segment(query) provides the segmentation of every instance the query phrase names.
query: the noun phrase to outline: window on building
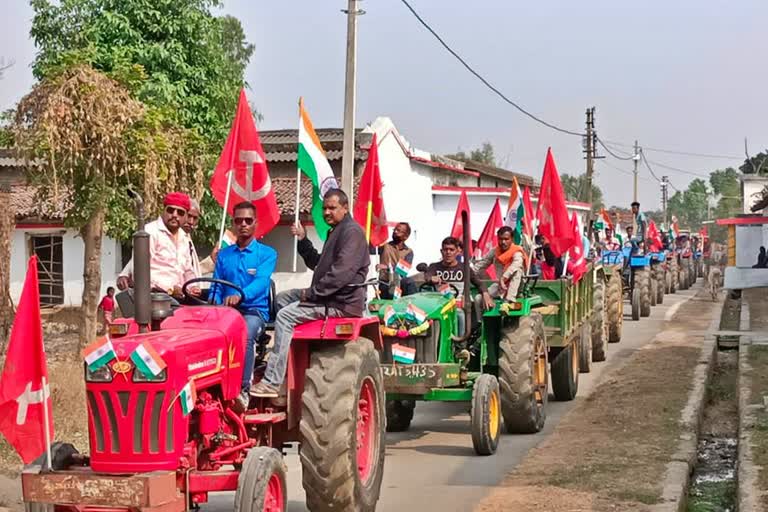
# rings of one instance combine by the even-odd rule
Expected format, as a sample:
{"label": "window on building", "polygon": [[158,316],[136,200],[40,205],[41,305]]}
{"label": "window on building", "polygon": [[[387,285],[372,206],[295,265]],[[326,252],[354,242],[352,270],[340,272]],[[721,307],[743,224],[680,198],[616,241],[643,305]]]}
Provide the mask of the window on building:
{"label": "window on building", "polygon": [[37,255],[38,265],[39,286],[41,306],[49,306],[60,305],[64,303],[63,268],[63,241],[61,235],[49,234],[35,235],[30,236],[30,245],[31,253]]}

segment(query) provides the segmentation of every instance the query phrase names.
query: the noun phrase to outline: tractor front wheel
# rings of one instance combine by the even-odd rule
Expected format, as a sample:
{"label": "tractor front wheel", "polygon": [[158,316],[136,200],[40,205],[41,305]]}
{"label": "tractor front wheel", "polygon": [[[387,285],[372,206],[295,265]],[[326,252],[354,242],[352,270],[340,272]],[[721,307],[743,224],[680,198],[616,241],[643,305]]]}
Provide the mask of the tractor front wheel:
{"label": "tractor front wheel", "polygon": [[385,444],[384,439],[386,414],[383,383],[378,353],[369,339],[361,338],[344,344],[324,346],[312,353],[306,376],[302,401],[300,458],[303,470],[303,482],[307,506],[312,512],[321,511],[352,510],[362,512],[375,510],[379,496],[383,473]]}
{"label": "tractor front wheel", "polygon": [[593,298],[593,313],[591,318],[592,328],[591,334],[592,352],[592,361],[599,362],[606,360],[606,349],[608,338],[608,326],[606,306],[606,282],[600,275],[594,287]]}
{"label": "tractor front wheel", "polygon": [[281,453],[273,447],[260,446],[249,449],[238,478],[238,484],[235,496],[234,512],[286,512],[287,503],[286,468]]}
{"label": "tractor front wheel", "polygon": [[386,427],[386,432],[402,432],[407,431],[414,416],[415,401],[411,400],[386,400],[386,416],[387,420]]}
{"label": "tractor front wheel", "polygon": [[501,392],[501,406],[505,425],[508,433],[537,433],[545,426],[548,395],[549,373],[546,342],[542,318],[540,314],[534,312],[521,318],[516,328],[504,328],[499,346],[500,355],[499,362],[499,385]]}
{"label": "tractor front wheel", "polygon": [[640,289],[640,317],[648,317],[651,313],[651,283],[649,270],[645,269],[637,271],[635,278],[636,288],[639,283]]}
{"label": "tractor front wheel", "polygon": [[657,304],[658,294],[658,287],[657,274],[656,270],[651,270],[649,276],[650,298],[650,306],[654,308]]}
{"label": "tractor front wheel", "polygon": [[478,455],[492,455],[497,450],[501,427],[501,404],[498,381],[492,374],[481,374],[474,382],[471,404],[471,434],[473,446]]}
{"label": "tractor front wheel", "polygon": [[608,281],[607,306],[608,332],[608,343],[617,343],[621,341],[623,322],[623,286],[621,276],[618,270],[615,270]]}
{"label": "tractor front wheel", "polygon": [[591,373],[592,357],[591,323],[587,319],[583,324],[580,330],[580,337],[578,341],[579,351],[579,373]]}
{"label": "tractor front wheel", "polygon": [[579,368],[579,354],[575,342],[571,341],[568,346],[562,349],[554,358],[551,365],[552,385],[555,399],[559,401],[569,401],[574,399],[578,390]]}
{"label": "tractor front wheel", "polygon": [[662,269],[659,269],[657,275],[656,285],[657,299],[656,301],[658,305],[663,304],[665,291],[666,272]]}
{"label": "tractor front wheel", "polygon": [[633,321],[639,321],[641,314],[641,291],[637,282],[632,290],[631,297],[631,312]]}

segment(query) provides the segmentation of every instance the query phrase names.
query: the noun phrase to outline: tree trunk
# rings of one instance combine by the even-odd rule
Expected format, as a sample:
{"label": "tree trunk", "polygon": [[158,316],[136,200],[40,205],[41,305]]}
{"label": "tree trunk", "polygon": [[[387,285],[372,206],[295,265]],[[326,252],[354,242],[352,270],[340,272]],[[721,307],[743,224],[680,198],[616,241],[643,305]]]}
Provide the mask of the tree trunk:
{"label": "tree trunk", "polygon": [[13,233],[15,226],[15,212],[11,207],[11,193],[9,188],[0,187],[0,205],[5,205],[0,210],[0,353],[2,351],[9,334],[14,314],[12,301],[10,295],[10,280],[11,242]]}
{"label": "tree trunk", "polygon": [[104,206],[99,206],[93,213],[87,224],[80,229],[84,244],[84,279],[81,310],[82,314],[82,320],[80,336],[80,344],[83,348],[97,337],[97,312],[101,290],[101,262],[103,227],[105,216]]}

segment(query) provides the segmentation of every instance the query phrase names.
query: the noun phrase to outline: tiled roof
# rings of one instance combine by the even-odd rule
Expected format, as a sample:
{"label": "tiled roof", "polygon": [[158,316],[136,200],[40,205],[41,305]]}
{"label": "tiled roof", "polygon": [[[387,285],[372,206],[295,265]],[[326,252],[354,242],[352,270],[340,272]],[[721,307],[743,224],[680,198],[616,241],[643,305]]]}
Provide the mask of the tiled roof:
{"label": "tiled roof", "polygon": [[533,177],[523,174],[517,173],[504,169],[470,160],[465,162],[464,163],[464,169],[479,172],[480,174],[510,181],[516,176],[520,187],[529,186],[533,188],[537,188],[541,185]]}
{"label": "tiled roof", "polygon": [[[261,131],[260,136],[263,148],[268,162],[289,162],[297,160],[298,142],[298,129],[289,129],[287,130],[275,130]],[[343,135],[343,130],[336,128],[316,129],[317,135],[329,161],[342,159]],[[367,156],[367,148],[370,143],[372,135],[356,129],[355,160],[365,160]]]}
{"label": "tiled roof", "polygon": [[[278,206],[282,216],[295,216],[296,187],[296,178],[292,177],[277,177],[272,179],[272,183]],[[306,215],[310,214],[312,205],[312,183],[302,175],[301,181],[300,198],[300,215]],[[359,186],[360,178],[356,177],[354,181],[355,190]],[[341,179],[337,177],[337,181]]]}
{"label": "tiled roof", "polygon": [[61,194],[58,202],[48,201],[40,201],[37,194],[37,188],[33,186],[23,185],[15,185],[11,187],[10,206],[14,212],[16,219],[20,220],[25,219],[56,220],[62,220],[66,212],[70,205],[66,194]]}
{"label": "tiled roof", "polygon": [[0,167],[23,167],[23,160],[16,158],[13,152],[10,148],[0,148]]}

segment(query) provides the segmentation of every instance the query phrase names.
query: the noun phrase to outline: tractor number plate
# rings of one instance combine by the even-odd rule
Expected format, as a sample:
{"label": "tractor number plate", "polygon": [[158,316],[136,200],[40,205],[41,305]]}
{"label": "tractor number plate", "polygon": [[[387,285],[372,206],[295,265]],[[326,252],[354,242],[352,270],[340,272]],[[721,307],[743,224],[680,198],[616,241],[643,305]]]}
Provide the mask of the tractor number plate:
{"label": "tractor number plate", "polygon": [[417,394],[424,394],[434,388],[450,387],[459,385],[459,372],[460,368],[458,364],[384,364],[382,368],[382,374],[386,391],[394,393]]}

